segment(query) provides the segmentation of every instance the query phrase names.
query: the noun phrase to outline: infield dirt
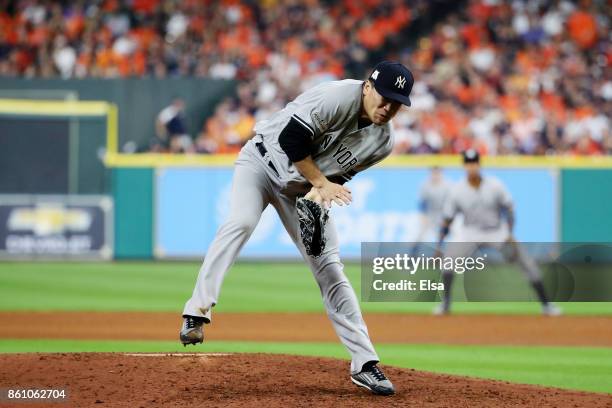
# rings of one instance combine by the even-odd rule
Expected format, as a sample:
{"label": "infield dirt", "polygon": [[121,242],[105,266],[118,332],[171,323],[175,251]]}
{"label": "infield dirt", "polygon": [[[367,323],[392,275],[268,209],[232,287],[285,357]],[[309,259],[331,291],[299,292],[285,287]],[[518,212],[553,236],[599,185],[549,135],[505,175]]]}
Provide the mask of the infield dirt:
{"label": "infield dirt", "polygon": [[[554,317],[532,316],[469,315],[435,316],[404,314],[366,314],[365,319],[374,343],[484,344],[493,345],[548,345],[612,347],[612,316],[568,316]],[[0,312],[0,338],[68,339],[143,340],[177,340],[182,317],[174,313],[112,312]],[[291,342],[334,342],[338,340],[325,313],[217,313],[211,326],[206,326],[205,335],[208,340]],[[23,324],[34,321],[38,324]]]}
{"label": "infield dirt", "polygon": [[[391,397],[373,396],[365,389],[359,389],[350,382],[346,362],[332,359],[260,354],[153,355],[85,353],[81,354],[14,354],[1,356],[0,382],[5,387],[16,386],[20,388],[65,386],[68,390],[68,401],[49,405],[59,407],[222,407],[250,406],[267,407],[323,406],[438,407],[512,407],[523,406],[546,407],[611,407],[612,395],[588,393],[437,374],[388,367],[384,369],[395,384],[398,393]],[[41,407],[41,403],[33,404],[3,405],[0,401],[0,406]]]}

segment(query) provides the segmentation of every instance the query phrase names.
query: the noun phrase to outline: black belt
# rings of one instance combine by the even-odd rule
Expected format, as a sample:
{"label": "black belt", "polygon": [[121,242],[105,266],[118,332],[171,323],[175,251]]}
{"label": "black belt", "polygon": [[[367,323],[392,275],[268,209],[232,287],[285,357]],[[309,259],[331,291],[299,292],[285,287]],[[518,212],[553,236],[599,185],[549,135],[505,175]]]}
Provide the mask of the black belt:
{"label": "black belt", "polygon": [[266,160],[269,167],[274,171],[277,176],[280,176],[279,173],[276,168],[272,162],[268,157],[268,152],[263,143],[264,142],[256,142],[255,144],[262,157]]}

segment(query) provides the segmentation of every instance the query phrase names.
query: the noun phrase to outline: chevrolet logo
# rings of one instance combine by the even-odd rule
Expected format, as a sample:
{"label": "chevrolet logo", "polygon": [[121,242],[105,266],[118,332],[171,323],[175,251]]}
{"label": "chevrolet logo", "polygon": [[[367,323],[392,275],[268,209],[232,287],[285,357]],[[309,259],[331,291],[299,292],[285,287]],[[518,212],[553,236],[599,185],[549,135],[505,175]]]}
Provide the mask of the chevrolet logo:
{"label": "chevrolet logo", "polygon": [[8,230],[32,230],[34,234],[39,236],[55,234],[59,234],[67,230],[74,231],[85,231],[91,226],[92,218],[88,212],[81,209],[67,209],[60,205],[40,205],[34,208],[22,208],[14,209],[10,214],[8,221]]}

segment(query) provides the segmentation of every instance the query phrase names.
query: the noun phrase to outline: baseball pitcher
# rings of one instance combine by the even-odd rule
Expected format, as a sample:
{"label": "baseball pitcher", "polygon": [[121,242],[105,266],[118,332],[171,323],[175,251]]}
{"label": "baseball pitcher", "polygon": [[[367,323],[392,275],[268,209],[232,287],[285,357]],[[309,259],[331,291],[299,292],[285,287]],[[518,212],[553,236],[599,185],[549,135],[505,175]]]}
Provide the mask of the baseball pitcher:
{"label": "baseball pitcher", "polygon": [[[440,245],[448,234],[450,225],[457,214],[463,214],[464,223],[458,234],[457,243],[450,243],[448,250],[444,255],[454,258],[471,256],[479,248],[490,247],[500,251],[508,261],[516,262],[528,279],[542,305],[542,313],[546,315],[558,315],[562,312],[558,307],[548,301],[537,264],[525,252],[522,247],[513,237],[514,216],[513,203],[510,195],[505,186],[496,178],[482,176],[480,169],[480,158],[478,152],[470,149],[463,153],[463,160],[467,178],[454,185],[448,199],[445,203],[443,213],[444,219],[440,232],[439,241]],[[452,270],[446,270],[441,273],[444,286],[444,294],[442,302],[434,311],[435,314],[450,314],[450,296],[454,273]]]}
{"label": "baseball pitcher", "polygon": [[192,296],[185,304],[180,340],[184,345],[203,342],[203,324],[211,323],[211,310],[218,302],[221,285],[225,275],[255,228],[265,208],[270,204],[275,208],[285,228],[299,249],[318,283],[327,313],[339,338],[351,355],[351,381],[377,394],[389,395],[394,393],[394,387],[377,365],[379,359],[370,339],[355,293],[345,275],[339,255],[338,238],[328,211],[331,204],[346,205],[351,202],[351,191],[344,184],[357,174],[382,160],[390,154],[393,143],[389,122],[403,105],[411,106],[409,97],[414,81],[412,73],[400,63],[386,61],[379,63],[366,81],[348,79],[323,83],[303,93],[270,118],[255,124],[255,136],[241,150],[235,165],[229,217],[218,230],[201,267]]}

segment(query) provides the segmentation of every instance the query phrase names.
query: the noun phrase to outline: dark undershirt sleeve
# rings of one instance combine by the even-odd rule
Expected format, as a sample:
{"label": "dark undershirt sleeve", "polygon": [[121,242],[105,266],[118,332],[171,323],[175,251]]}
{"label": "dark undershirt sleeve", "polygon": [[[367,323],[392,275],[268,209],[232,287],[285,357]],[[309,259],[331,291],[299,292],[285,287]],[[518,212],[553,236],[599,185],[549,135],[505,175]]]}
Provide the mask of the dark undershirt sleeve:
{"label": "dark undershirt sleeve", "polygon": [[279,136],[279,144],[292,162],[298,162],[311,155],[312,145],[312,131],[308,129],[296,119],[292,117]]}

